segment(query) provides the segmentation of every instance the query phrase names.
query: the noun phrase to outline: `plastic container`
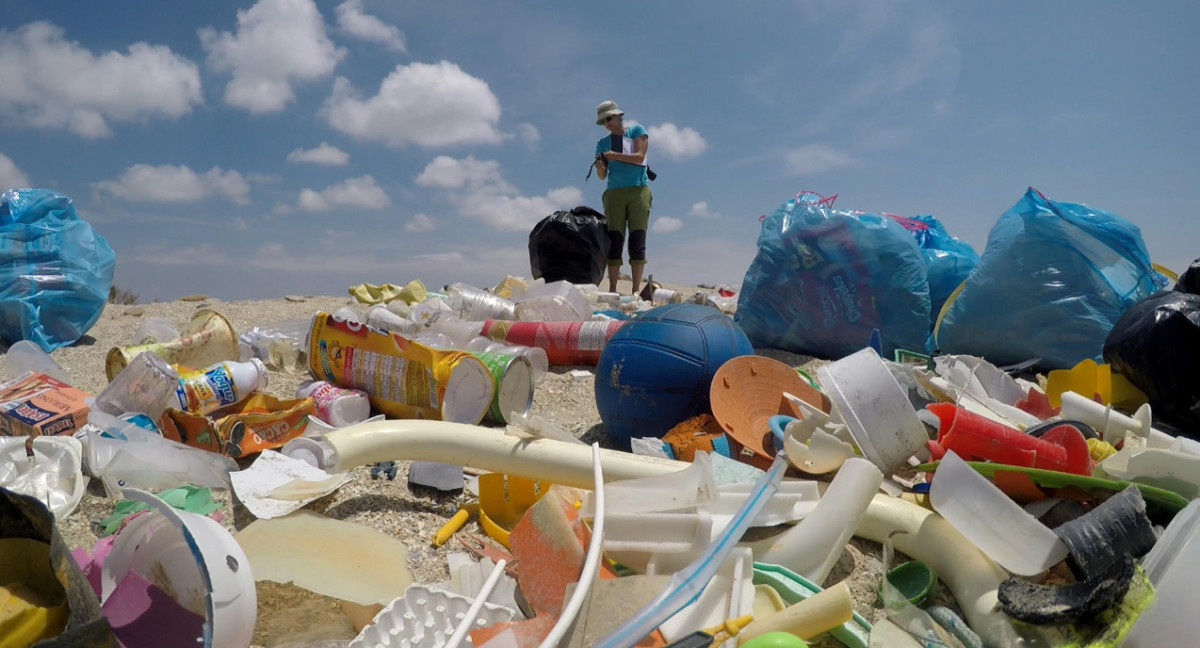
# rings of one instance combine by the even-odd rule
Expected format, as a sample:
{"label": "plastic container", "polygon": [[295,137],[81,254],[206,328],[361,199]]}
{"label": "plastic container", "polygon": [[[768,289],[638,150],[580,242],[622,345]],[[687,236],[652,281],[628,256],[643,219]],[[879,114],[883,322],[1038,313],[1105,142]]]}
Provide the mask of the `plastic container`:
{"label": "plastic container", "polygon": [[361,390],[345,389],[326,381],[313,380],[302,383],[298,388],[296,394],[297,398],[311,398],[314,402],[316,416],[331,426],[344,427],[365,421],[370,415],[371,408],[368,395]]}
{"label": "plastic container", "polygon": [[465,349],[469,342],[480,336],[482,322],[469,322],[447,313],[434,313],[424,321],[422,331],[441,333],[451,340],[454,348],[459,349]]}
{"label": "plastic container", "polygon": [[516,319],[514,301],[485,290],[464,283],[455,283],[446,287],[449,305],[456,316],[464,320],[473,321],[482,321],[488,319]]}
{"label": "plastic container", "polygon": [[92,407],[115,417],[131,412],[139,412],[158,422],[167,407],[172,406],[177,402],[175,395],[179,385],[179,375],[163,358],[149,351],[140,353],[114,377],[113,381],[96,397]]}
{"label": "plastic container", "polygon": [[9,379],[14,379],[30,371],[40,373],[70,385],[71,380],[66,371],[60,367],[52,357],[37,344],[28,340],[19,340],[10,346],[6,355],[6,363]]}
{"label": "plastic container", "polygon": [[1200,569],[1200,500],[1194,500],[1175,516],[1152,549],[1142,560],[1147,575],[1155,587],[1156,599],[1154,606],[1142,613],[1127,636],[1123,645],[1127,648],[1158,648],[1170,645],[1181,645],[1184,638],[1200,636],[1200,615],[1195,614],[1195,575]]}
{"label": "plastic container", "polygon": [[203,636],[196,638],[196,645],[205,648],[243,648],[251,644],[257,611],[257,598],[254,578],[246,555],[235,539],[221,524],[206,516],[173,509],[159,498],[144,492],[130,489],[124,491],[125,498],[147,503],[151,512],[132,519],[117,536],[101,573],[102,600],[106,600],[129,572],[134,572],[157,584],[166,592],[170,592],[184,608],[202,610],[205,618]]}
{"label": "plastic container", "polygon": [[419,324],[410,319],[400,316],[387,306],[383,304],[376,304],[368,308],[365,315],[365,323],[380,329],[403,334],[412,334],[418,332],[421,328]]}
{"label": "plastic container", "polygon": [[863,455],[888,476],[906,464],[907,459],[923,448],[930,438],[906,394],[876,352],[868,347],[830,364],[818,368],[819,381],[838,410]]}
{"label": "plastic container", "polygon": [[133,338],[133,344],[164,343],[180,338],[180,332],[170,321],[163,317],[151,316],[142,320],[135,332]]}
{"label": "plastic container", "polygon": [[591,319],[592,311],[587,299],[577,287],[566,281],[557,281],[532,287],[520,298],[516,301],[515,318],[522,321],[585,321]]}
{"label": "plastic container", "polygon": [[603,349],[609,340],[626,322],[622,321],[559,321],[535,322],[488,320],[481,327],[481,334],[491,339],[513,345],[540,347],[546,353],[548,365],[596,365]]}
{"label": "plastic container", "polygon": [[207,414],[243,400],[255,391],[266,387],[268,382],[267,368],[257,357],[247,362],[222,362],[210,366],[203,371],[181,375],[178,381],[175,406],[181,410],[196,414]]}

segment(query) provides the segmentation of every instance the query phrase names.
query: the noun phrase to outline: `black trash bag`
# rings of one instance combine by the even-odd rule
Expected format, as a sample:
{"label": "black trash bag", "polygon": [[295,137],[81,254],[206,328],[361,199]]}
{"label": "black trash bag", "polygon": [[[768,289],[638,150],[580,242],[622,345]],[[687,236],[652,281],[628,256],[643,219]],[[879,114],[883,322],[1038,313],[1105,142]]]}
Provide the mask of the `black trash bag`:
{"label": "black trash bag", "polygon": [[562,280],[577,284],[599,284],[605,275],[610,243],[607,231],[607,221],[603,214],[589,207],[578,206],[568,211],[557,211],[541,220],[532,230],[528,239],[532,278],[543,278],[547,283]]}
{"label": "black trash bag", "polygon": [[107,619],[102,612],[98,598],[80,568],[75,562],[55,523],[54,516],[46,506],[37,499],[0,488],[0,539],[27,539],[49,545],[50,565],[62,590],[68,609],[66,627],[55,637],[35,642],[33,648],[119,648]]}
{"label": "black trash bag", "polygon": [[1177,291],[1200,295],[1200,257],[1192,262],[1188,269],[1181,274],[1177,282],[1175,289]]}
{"label": "black trash bag", "polygon": [[1160,291],[1134,304],[1118,320],[1106,338],[1103,349],[1104,360],[1146,394],[1157,423],[1160,419],[1186,436],[1200,439],[1200,344],[1200,295],[1177,291]]}

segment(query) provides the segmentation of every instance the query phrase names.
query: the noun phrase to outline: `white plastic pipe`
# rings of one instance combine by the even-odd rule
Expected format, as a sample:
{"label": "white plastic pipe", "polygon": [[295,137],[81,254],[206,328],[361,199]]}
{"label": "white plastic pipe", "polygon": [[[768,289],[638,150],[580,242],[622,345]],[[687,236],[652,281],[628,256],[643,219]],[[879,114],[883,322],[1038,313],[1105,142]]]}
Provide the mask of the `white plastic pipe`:
{"label": "white plastic pipe", "polygon": [[602,542],[604,531],[605,505],[604,499],[603,476],[598,443],[592,443],[594,508],[592,532],[585,562],[582,568],[580,578],[570,599],[550,632],[541,643],[539,648],[556,648],[568,630],[574,625],[576,618],[589,594],[598,571],[603,553]]}
{"label": "white plastic pipe", "polygon": [[970,626],[989,647],[1013,647],[1030,645],[1020,638],[1010,617],[1003,613],[998,603],[997,590],[1001,582],[1008,578],[1008,574],[938,514],[911,502],[877,493],[856,532],[859,537],[883,544],[895,530],[905,532],[890,538],[896,550],[930,565],[954,595]]}
{"label": "white plastic pipe", "polygon": [[[318,458],[322,468],[334,472],[343,472],[357,466],[392,460],[434,461],[476,468],[586,489],[592,488],[591,447],[581,444],[571,444],[549,439],[524,439],[506,435],[503,431],[465,424],[426,420],[405,419],[365,423],[337,430],[318,440],[332,450],[332,456]],[[665,474],[685,469],[691,464],[660,458],[635,455],[621,451],[601,449],[601,463],[605,481],[616,481]]]}
{"label": "white plastic pipe", "polygon": [[819,585],[823,582],[840,556],[845,545],[857,527],[881,484],[883,475],[873,463],[861,458],[850,458],[844,462],[814,510],[792,528],[776,537],[770,546],[757,560],[786,567]]}
{"label": "white plastic pipe", "polygon": [[[323,468],[341,472],[355,466],[390,460],[422,460],[465,465],[583,488],[590,487],[590,447],[543,439],[533,441],[521,440],[490,429],[461,424],[422,420],[392,420],[361,424],[332,432],[321,441],[332,454],[319,457]],[[854,535],[883,544],[894,530],[907,532],[892,539],[897,550],[931,565],[955,596],[970,625],[988,646],[1024,646],[1011,621],[999,608],[996,589],[1008,575],[936,513],[913,503],[876,493]],[[602,450],[601,463],[607,481],[659,475],[688,467],[687,463]]]}

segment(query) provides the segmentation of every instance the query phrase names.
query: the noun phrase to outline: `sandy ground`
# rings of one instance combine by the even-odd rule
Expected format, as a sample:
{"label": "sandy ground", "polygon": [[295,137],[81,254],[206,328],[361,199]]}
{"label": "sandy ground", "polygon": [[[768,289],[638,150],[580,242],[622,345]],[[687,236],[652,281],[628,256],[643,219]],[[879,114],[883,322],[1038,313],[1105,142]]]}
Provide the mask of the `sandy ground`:
{"label": "sandy ground", "polygon": [[[55,351],[51,356],[66,370],[75,386],[94,394],[106,387],[105,356],[112,347],[132,344],[135,331],[145,317],[164,317],[182,330],[197,309],[209,308],[224,314],[239,333],[260,326],[348,306],[362,306],[348,296],[288,296],[272,300],[227,302],[196,295],[171,302],[130,305],[108,305],[94,327],[76,344]],[[352,481],[331,495],[310,504],[308,508],[334,518],[368,526],[401,540],[407,548],[415,581],[434,584],[447,578],[446,553],[458,549],[452,542],[438,549],[430,545],[433,534],[457,509],[459,494],[407,486],[408,462],[399,462],[399,474],[394,481],[372,479],[366,466],[352,470]],[[292,586],[260,583],[258,623],[255,646],[336,646],[355,636],[336,602]],[[611,447],[595,404],[591,367],[555,367],[536,391],[532,411],[581,439]],[[881,569],[879,544],[853,539],[825,585],[849,579],[858,612],[870,619],[881,613],[875,606],[875,589]],[[71,547],[90,547],[95,541],[96,522],[111,513],[114,502],[105,498],[97,480],[93,480],[79,509],[58,524],[64,537]],[[217,491],[225,524],[233,533],[254,521],[254,517],[226,492]],[[280,397],[294,398],[296,386],[308,377],[306,373],[272,371],[267,391]],[[799,368],[814,362],[811,358],[762,348],[758,352]],[[666,285],[689,294],[706,288]],[[474,521],[466,528],[482,535]],[[629,283],[622,280],[621,291],[629,293]],[[939,597],[951,604],[943,586]],[[590,370],[580,377],[578,369]]]}

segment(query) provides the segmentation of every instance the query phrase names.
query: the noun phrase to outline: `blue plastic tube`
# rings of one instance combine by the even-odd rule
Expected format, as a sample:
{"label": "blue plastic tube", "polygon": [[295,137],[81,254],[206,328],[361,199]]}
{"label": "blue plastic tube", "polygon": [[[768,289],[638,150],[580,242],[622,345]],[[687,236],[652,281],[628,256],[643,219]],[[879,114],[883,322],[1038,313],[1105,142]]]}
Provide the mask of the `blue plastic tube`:
{"label": "blue plastic tube", "polygon": [[673,575],[663,592],[624,623],[601,639],[593,648],[630,648],[653,631],[661,624],[697,598],[716,573],[726,557],[751,525],[754,518],[771,496],[778,492],[778,486],[789,464],[785,452],[778,452],[770,468],[758,481],[723,533],[703,554],[687,567]]}

